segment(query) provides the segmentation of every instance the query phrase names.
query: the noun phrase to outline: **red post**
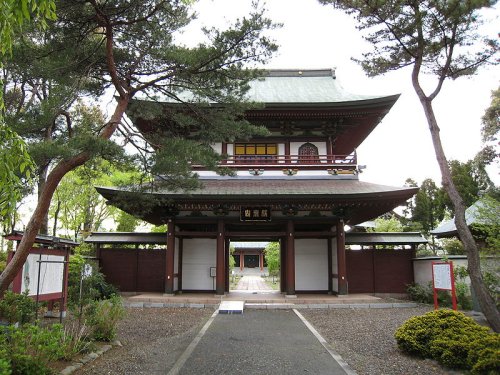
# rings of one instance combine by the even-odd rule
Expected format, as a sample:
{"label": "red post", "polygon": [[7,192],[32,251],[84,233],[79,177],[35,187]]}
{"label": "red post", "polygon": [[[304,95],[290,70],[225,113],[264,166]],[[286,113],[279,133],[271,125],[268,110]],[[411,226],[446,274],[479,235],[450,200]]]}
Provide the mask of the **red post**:
{"label": "red post", "polygon": [[167,226],[167,243],[166,256],[166,260],[165,283],[165,294],[174,294],[174,270],[175,248],[175,224],[173,219],[169,219]]}
{"label": "red post", "polygon": [[224,224],[222,219],[219,219],[218,222],[217,238],[216,261],[216,295],[224,295],[225,291],[225,256],[224,247],[225,241]]}
{"label": "red post", "polygon": [[338,271],[337,269],[338,279],[338,295],[348,295],[348,288],[346,270],[345,238],[344,225],[343,220],[339,220],[336,227],[337,233],[337,263]]}
{"label": "red post", "polygon": [[438,300],[438,290],[444,290],[451,291],[452,297],[452,306],[453,310],[457,310],[457,306],[455,284],[453,268],[453,261],[447,262],[432,262],[432,279],[433,285],[434,307],[436,311],[439,307]]}
{"label": "red post", "polygon": [[294,247],[295,243],[294,236],[295,235],[294,224],[292,220],[288,220],[287,225],[286,255],[286,295],[295,295],[295,251]]}

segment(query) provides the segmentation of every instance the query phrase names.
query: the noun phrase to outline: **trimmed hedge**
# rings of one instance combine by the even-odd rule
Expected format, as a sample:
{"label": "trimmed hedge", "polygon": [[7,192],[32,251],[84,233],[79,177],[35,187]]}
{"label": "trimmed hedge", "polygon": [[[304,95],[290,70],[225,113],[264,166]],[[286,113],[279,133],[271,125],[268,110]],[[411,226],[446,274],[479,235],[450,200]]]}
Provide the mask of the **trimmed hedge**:
{"label": "trimmed hedge", "polygon": [[472,374],[497,374],[500,367],[500,335],[493,333],[487,328],[479,325],[472,319],[459,312],[451,310],[437,310],[420,316],[412,317],[396,330],[395,337],[399,348],[409,354],[427,358],[433,358],[445,366],[450,368],[471,370]]}

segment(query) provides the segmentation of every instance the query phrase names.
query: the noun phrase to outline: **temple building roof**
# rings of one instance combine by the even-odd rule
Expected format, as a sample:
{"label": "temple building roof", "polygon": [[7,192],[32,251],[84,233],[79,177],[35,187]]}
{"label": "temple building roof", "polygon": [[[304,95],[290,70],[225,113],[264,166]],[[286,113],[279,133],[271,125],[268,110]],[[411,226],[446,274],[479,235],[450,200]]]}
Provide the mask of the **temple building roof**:
{"label": "temple building roof", "polygon": [[378,101],[382,99],[397,99],[398,95],[388,96],[362,95],[350,93],[344,90],[336,78],[335,70],[331,69],[311,70],[272,70],[266,71],[265,76],[250,83],[250,89],[246,96],[249,101],[272,104],[280,103],[288,105],[301,103],[305,105],[317,105],[321,103],[325,104],[355,102],[366,105],[368,101]]}
{"label": "temple building roof", "polygon": [[[191,192],[165,190],[161,189],[151,193],[117,188],[97,187],[98,192],[112,204],[130,213],[153,223],[158,223],[159,218],[162,214],[160,209],[167,204],[176,205],[181,210],[188,210],[198,204],[207,206],[221,204],[225,204],[237,211],[241,205],[249,204],[270,205],[277,210],[283,206],[294,204],[306,210],[310,210],[315,207],[324,207],[327,211],[335,207],[345,210],[345,219],[347,224],[353,225],[376,217],[394,208],[403,203],[417,192],[419,188],[400,188],[363,182],[358,180],[349,180],[330,178],[310,178],[306,179],[290,178],[264,178],[260,177],[242,178],[221,177],[220,179],[201,179],[202,187]],[[145,205],[140,199],[149,199],[150,209],[146,212]]]}

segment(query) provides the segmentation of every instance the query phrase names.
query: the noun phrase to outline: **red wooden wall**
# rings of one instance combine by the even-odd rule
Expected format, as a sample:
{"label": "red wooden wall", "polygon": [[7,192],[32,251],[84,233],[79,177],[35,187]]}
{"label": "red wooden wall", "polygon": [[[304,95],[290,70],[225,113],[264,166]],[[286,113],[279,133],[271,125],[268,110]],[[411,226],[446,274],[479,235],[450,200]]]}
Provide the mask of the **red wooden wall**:
{"label": "red wooden wall", "polygon": [[105,248],[100,250],[100,265],[102,273],[106,276],[106,281],[116,286],[122,292],[164,292],[165,288],[165,269],[166,249],[135,249]]}
{"label": "red wooden wall", "polygon": [[383,249],[370,250],[347,250],[346,254],[348,289],[348,293],[406,293],[406,285],[414,282],[413,266],[414,250],[408,249],[403,250]]}

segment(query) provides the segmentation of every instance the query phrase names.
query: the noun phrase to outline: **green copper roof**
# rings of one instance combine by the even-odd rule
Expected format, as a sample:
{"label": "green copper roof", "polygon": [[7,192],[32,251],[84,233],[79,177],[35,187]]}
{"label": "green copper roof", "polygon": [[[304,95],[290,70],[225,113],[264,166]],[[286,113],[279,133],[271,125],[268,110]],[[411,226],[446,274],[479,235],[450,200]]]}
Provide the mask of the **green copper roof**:
{"label": "green copper roof", "polygon": [[381,96],[374,96],[353,94],[344,90],[336,78],[334,70],[330,69],[324,70],[270,70],[266,72],[266,76],[251,82],[249,91],[246,98],[251,101],[265,103],[337,103],[370,100],[381,98]]}

